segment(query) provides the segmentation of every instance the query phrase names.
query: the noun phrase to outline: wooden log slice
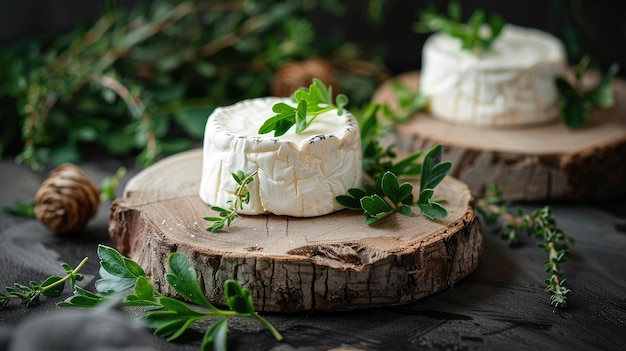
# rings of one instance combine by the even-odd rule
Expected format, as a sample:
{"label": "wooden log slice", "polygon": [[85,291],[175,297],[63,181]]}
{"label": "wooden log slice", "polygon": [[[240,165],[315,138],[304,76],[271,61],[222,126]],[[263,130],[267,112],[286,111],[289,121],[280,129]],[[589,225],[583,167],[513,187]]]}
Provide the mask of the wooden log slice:
{"label": "wooden log slice", "polygon": [[371,226],[366,225],[364,215],[353,211],[345,210],[314,218],[299,218],[271,215],[239,216],[229,229],[212,234],[204,229],[209,225],[201,218],[214,214],[198,197],[202,158],[202,150],[194,150],[167,158],[144,170],[128,182],[122,198],[115,200],[111,208],[109,226],[110,235],[120,252],[137,261],[163,294],[172,295],[176,294],[165,282],[168,255],[176,251],[187,255],[198,272],[201,285],[209,299],[218,304],[224,304],[223,282],[232,278],[251,289],[257,310],[283,312],[314,310],[333,311],[405,304],[449,287],[473,271],[477,266],[482,247],[482,239],[479,222],[470,204],[471,196],[467,186],[449,176],[437,188],[434,198],[443,198],[450,213],[446,220],[431,221],[416,213],[408,217],[394,214]]}
{"label": "wooden log slice", "polygon": [[[444,157],[452,162],[453,166],[450,174],[467,184],[475,197],[483,197],[486,185],[491,183],[503,190],[503,199],[512,201],[597,200],[614,198],[626,195],[626,84],[625,80],[615,79],[615,105],[610,109],[593,111],[590,122],[579,130],[569,130],[559,121],[550,124],[511,128],[489,128],[450,123],[436,118],[427,113],[419,113],[407,123],[398,124],[395,129],[396,143],[399,151],[408,152],[416,150],[426,150],[436,143],[444,143],[445,151]],[[393,109],[398,107],[391,83],[387,80],[375,94],[372,100],[388,104]],[[419,84],[419,72],[409,72],[394,78],[413,90],[417,91]],[[594,77],[585,77],[589,83]]]}

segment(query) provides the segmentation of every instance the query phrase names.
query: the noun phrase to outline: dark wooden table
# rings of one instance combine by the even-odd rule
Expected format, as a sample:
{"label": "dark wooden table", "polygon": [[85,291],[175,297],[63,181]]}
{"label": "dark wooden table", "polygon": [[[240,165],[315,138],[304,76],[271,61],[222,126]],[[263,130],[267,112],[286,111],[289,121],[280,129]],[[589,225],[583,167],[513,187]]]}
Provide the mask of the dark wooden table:
{"label": "dark wooden table", "polygon": [[[599,203],[552,204],[561,228],[576,240],[567,263],[563,265],[568,287],[572,289],[565,311],[554,310],[548,303],[549,296],[544,290],[546,254],[529,238],[525,238],[523,247],[512,249],[497,234],[496,228],[484,228],[484,251],[478,270],[452,288],[409,305],[347,312],[325,313],[272,314],[266,316],[286,338],[281,344],[257,323],[239,319],[231,324],[229,342],[230,350],[424,350],[479,350],[488,349],[527,350],[544,349],[623,350],[626,346],[626,198]],[[61,350],[63,342],[83,343],[77,350],[105,350],[102,346],[118,338],[119,343],[107,350],[200,350],[201,327],[183,336],[182,341],[171,343],[152,335],[144,327],[134,328],[128,336],[129,325],[141,312],[135,309],[79,310],[60,309],[56,304],[71,294],[67,291],[61,298],[46,299],[28,309],[13,301],[0,312],[0,350],[12,350],[40,337],[48,339],[46,350]],[[83,270],[87,278],[80,284],[92,290],[98,275],[97,243],[111,245],[107,229],[109,204],[104,204],[96,217],[80,235],[69,237],[54,236],[35,220],[0,214],[0,286],[39,280],[53,274],[62,274],[60,263],[75,265],[87,255],[90,259]],[[12,206],[17,201],[30,201],[45,175],[14,164],[12,160],[0,161],[0,207]],[[103,177],[112,175],[122,162],[110,159],[82,164],[84,171],[98,184]],[[545,204],[524,204],[521,208],[530,211]],[[101,320],[108,315],[114,315],[113,323]],[[127,179],[139,170],[131,168]]]}

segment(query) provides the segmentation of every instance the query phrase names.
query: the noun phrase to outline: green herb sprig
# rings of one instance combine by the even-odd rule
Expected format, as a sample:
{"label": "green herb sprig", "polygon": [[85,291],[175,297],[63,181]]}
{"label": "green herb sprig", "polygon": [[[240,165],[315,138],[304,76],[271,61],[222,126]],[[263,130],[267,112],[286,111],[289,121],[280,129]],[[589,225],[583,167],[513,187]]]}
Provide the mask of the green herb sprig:
{"label": "green herb sprig", "polygon": [[566,235],[557,225],[557,221],[553,214],[551,207],[547,206],[534,211],[529,215],[524,213],[521,209],[511,210],[509,202],[501,202],[501,191],[490,185],[484,198],[477,201],[476,207],[486,220],[487,224],[494,224],[501,218],[503,222],[500,232],[501,236],[507,240],[510,246],[514,246],[520,244],[520,234],[525,233],[541,241],[536,245],[548,253],[548,258],[545,262],[545,271],[549,274],[549,278],[545,280],[546,286],[545,290],[550,293],[550,305],[560,309],[567,307],[567,295],[572,291],[564,286],[565,280],[560,266],[567,260],[569,245],[574,243],[574,239]]}
{"label": "green herb sprig", "polygon": [[337,202],[348,209],[363,211],[366,215],[366,224],[372,224],[396,211],[408,217],[412,212],[411,206],[417,206],[425,217],[432,219],[438,219],[445,218],[448,214],[447,210],[441,205],[442,200],[433,200],[434,188],[445,178],[451,167],[450,161],[442,162],[443,146],[438,144],[427,153],[421,166],[420,191],[418,199],[414,201],[412,184],[408,182],[400,183],[397,176],[388,170],[373,184],[365,184],[365,189],[352,188],[348,190],[348,195],[340,195],[336,197]]}
{"label": "green herb sprig", "polygon": [[[461,23],[461,7],[459,2],[454,1],[449,3],[447,10],[447,15],[441,13],[434,7],[421,12],[419,21],[415,23],[414,28],[416,32],[423,33],[437,31],[441,31],[452,37],[457,38],[461,41],[461,45],[462,49],[475,52],[482,50],[489,50],[494,41],[500,34],[506,23],[504,19],[498,15],[491,15],[488,20],[483,9],[478,9],[473,12],[469,18],[467,24]],[[485,23],[489,29],[486,33],[480,30]]]}
{"label": "green herb sprig", "polygon": [[[250,291],[233,280],[227,280],[224,284],[224,293],[229,310],[218,309],[207,300],[198,281],[197,273],[186,256],[179,253],[173,253],[167,258],[170,272],[166,274],[166,281],[182,297],[201,308],[193,307],[183,301],[163,295],[154,289],[142,268],[135,262],[123,256],[114,249],[100,244],[98,249],[101,265],[100,273],[103,278],[96,282],[97,293],[90,292],[77,286],[73,295],[58,306],[86,308],[93,307],[114,299],[122,298],[125,306],[143,307],[148,312],[138,319],[149,327],[155,329],[154,334],[172,341],[178,338],[195,323],[204,323],[210,320],[219,319],[204,332],[201,349],[206,350],[223,351],[227,350],[228,320],[233,317],[248,317],[260,321],[272,334],[276,340],[280,341],[284,338],[268,321],[255,312]],[[126,293],[132,288],[132,293]]]}
{"label": "green herb sprig", "polygon": [[381,125],[377,116],[380,112],[385,116],[393,116],[393,113],[387,105],[376,103],[370,103],[362,113],[355,114],[359,122],[361,139],[363,171],[370,177],[375,180],[379,179],[384,173],[389,171],[399,177],[406,176],[418,176],[421,172],[421,164],[417,162],[422,153],[421,151],[416,151],[397,161],[398,157],[394,150],[395,146],[393,144],[385,146],[380,142],[387,130],[385,126]]}
{"label": "green herb sprig", "polygon": [[87,258],[85,258],[74,268],[65,263],[60,264],[67,274],[63,277],[59,276],[49,276],[40,283],[32,281],[27,285],[16,283],[13,286],[5,288],[5,292],[0,291],[0,309],[6,307],[11,300],[18,299],[25,307],[29,307],[43,296],[50,298],[60,296],[63,292],[65,288],[65,283],[69,281],[71,288],[76,288],[76,282],[83,280],[83,275],[78,273],[87,261]]}
{"label": "green herb sprig", "polygon": [[348,104],[348,98],[343,94],[339,94],[335,97],[335,101],[333,104],[332,86],[328,87],[319,79],[314,79],[308,90],[302,88],[297,90],[294,94],[294,100],[297,104],[297,108],[284,103],[277,103],[271,108],[276,114],[265,121],[257,133],[262,134],[273,132],[275,137],[284,135],[292,126],[296,125],[295,134],[300,134],[321,114],[336,109],[339,116],[343,115],[343,108]]}
{"label": "green herb sprig", "polygon": [[593,108],[609,108],[613,106],[614,102],[613,80],[619,69],[617,64],[612,64],[597,85],[589,89],[583,89],[582,78],[587,71],[591,62],[589,56],[584,56],[577,66],[574,72],[574,81],[572,84],[565,78],[561,76],[556,78],[555,81],[559,94],[561,119],[565,126],[571,129],[576,129],[585,125],[590,119]]}
{"label": "green herb sprig", "polygon": [[249,203],[250,198],[250,194],[247,186],[254,180],[254,177],[257,173],[256,169],[252,174],[246,175],[243,171],[239,170],[234,173],[230,173],[238,185],[234,193],[234,199],[226,201],[230,206],[228,209],[213,205],[209,208],[218,212],[220,216],[206,216],[202,219],[213,223],[205,229],[210,232],[216,232],[222,230],[225,225],[229,227],[232,222],[238,215],[238,211],[243,209],[243,205]]}
{"label": "green herb sprig", "polygon": [[427,96],[419,92],[413,91],[396,79],[392,79],[391,82],[391,88],[395,95],[398,106],[398,110],[391,114],[388,114],[394,122],[398,122],[401,123],[406,122],[412,118],[415,114],[426,110],[429,100]]}
{"label": "green herb sprig", "polygon": [[0,157],[13,156],[13,149],[19,152],[17,160],[38,170],[50,165],[79,162],[93,146],[114,156],[133,155],[140,166],[148,166],[162,156],[188,149],[202,139],[205,122],[212,109],[246,98],[267,95],[272,77],[287,63],[313,56],[328,58],[344,79],[343,91],[350,92],[353,100],[366,101],[377,87],[376,83],[385,70],[381,61],[362,53],[366,47],[319,34],[310,19],[311,11],[342,17],[348,15],[347,6],[339,2],[321,0],[285,2],[267,0],[249,1],[183,1],[156,0],[118,7],[112,2],[103,8],[102,16],[87,26],[77,26],[73,32],[25,39],[0,49],[0,98],[1,104]]}

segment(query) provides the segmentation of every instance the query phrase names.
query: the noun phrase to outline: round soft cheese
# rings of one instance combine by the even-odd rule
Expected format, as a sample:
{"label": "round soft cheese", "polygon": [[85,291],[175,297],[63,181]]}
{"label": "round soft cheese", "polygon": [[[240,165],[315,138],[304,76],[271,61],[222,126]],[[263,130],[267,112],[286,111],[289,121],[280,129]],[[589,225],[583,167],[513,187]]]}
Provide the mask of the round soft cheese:
{"label": "round soft cheese", "polygon": [[347,193],[348,188],[360,188],[362,184],[362,158],[359,129],[356,119],[347,110],[340,116],[333,110],[320,114],[306,130],[299,134],[295,134],[295,126],[279,137],[274,137],[272,133],[258,134],[259,127],[274,114],[272,107],[275,103],[282,102],[295,106],[291,99],[269,97],[241,101],[233,105],[215,109],[207,121],[204,138],[202,171],[199,195],[206,204],[229,208],[228,200],[233,200],[237,185],[231,174],[241,170],[247,175],[257,171],[253,181],[248,186],[250,201],[238,213],[251,215],[268,213],[301,217],[317,216],[327,214],[342,208],[336,201],[334,197]]}
{"label": "round soft cheese", "polygon": [[566,54],[563,44],[555,37],[542,31],[510,25],[506,25],[499,37],[495,40],[490,50],[475,53],[462,50],[460,41],[441,32],[430,36],[423,47],[420,81],[420,91],[430,98],[430,110],[435,117],[453,122],[487,126],[509,126],[547,122],[558,118],[558,92],[554,83],[555,77],[563,73],[566,66]]}

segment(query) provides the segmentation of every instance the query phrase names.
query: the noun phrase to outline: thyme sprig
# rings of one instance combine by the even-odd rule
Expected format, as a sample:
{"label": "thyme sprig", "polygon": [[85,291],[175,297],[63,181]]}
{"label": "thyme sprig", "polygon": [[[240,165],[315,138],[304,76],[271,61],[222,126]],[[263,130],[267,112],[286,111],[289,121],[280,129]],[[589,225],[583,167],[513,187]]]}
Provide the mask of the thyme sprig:
{"label": "thyme sprig", "polygon": [[[500,15],[491,15],[488,20],[485,13],[482,9],[475,10],[470,16],[467,23],[461,23],[461,7],[459,2],[455,1],[449,3],[447,10],[447,15],[439,12],[435,7],[423,11],[420,15],[420,20],[414,24],[414,30],[419,33],[441,31],[452,37],[457,38],[461,41],[461,46],[463,50],[473,51],[488,50],[499,35],[506,24],[505,20]],[[486,24],[488,31],[481,30]]]}
{"label": "thyme sprig", "polygon": [[593,108],[601,108],[606,109],[612,107],[614,102],[613,80],[619,69],[617,64],[611,65],[605,74],[598,83],[593,87],[585,89],[583,86],[583,76],[587,71],[591,62],[589,56],[584,56],[577,66],[574,72],[574,80],[571,84],[565,77],[560,76],[555,79],[556,86],[559,93],[561,119],[565,126],[571,129],[576,129],[585,125],[590,119]]}
{"label": "thyme sprig", "polygon": [[247,186],[254,180],[254,176],[257,174],[257,170],[246,176],[242,170],[239,170],[234,173],[231,173],[232,177],[238,185],[234,193],[234,199],[227,201],[229,208],[224,208],[214,205],[210,207],[213,210],[218,212],[220,216],[206,216],[202,219],[213,223],[205,229],[210,232],[216,232],[222,230],[225,225],[229,227],[232,222],[238,215],[238,211],[243,209],[243,205],[249,203],[250,198],[250,194]]}
{"label": "thyme sprig", "polygon": [[40,283],[32,281],[27,285],[16,283],[9,287],[5,287],[5,292],[0,291],[0,309],[5,308],[12,299],[19,299],[22,304],[27,307],[39,300],[42,295],[49,298],[61,296],[65,288],[65,284],[68,280],[72,289],[76,288],[76,282],[83,280],[83,275],[78,273],[87,261],[86,257],[74,268],[65,263],[60,264],[66,272],[66,276],[49,276]]}
{"label": "thyme sprig", "polygon": [[545,290],[550,293],[550,305],[561,309],[567,307],[567,295],[572,291],[564,286],[565,280],[560,266],[567,260],[569,245],[574,243],[574,239],[566,235],[558,226],[551,207],[547,206],[536,210],[530,214],[526,214],[520,209],[513,211],[510,207],[510,203],[501,201],[501,191],[492,186],[488,186],[486,197],[477,201],[476,207],[486,220],[487,224],[494,224],[501,218],[503,222],[499,235],[508,240],[509,245],[514,246],[520,243],[520,233],[526,233],[536,239],[540,240],[537,245],[548,253],[548,258],[545,262],[545,271],[549,274],[549,278],[545,280],[546,286]]}
{"label": "thyme sprig", "polygon": [[341,116],[343,113],[343,108],[348,104],[348,98],[343,94],[338,94],[333,102],[332,86],[327,87],[321,80],[315,78],[308,89],[300,88],[295,92],[293,97],[298,107],[291,106],[285,103],[277,103],[271,108],[276,114],[265,121],[258,131],[259,134],[266,134],[273,131],[275,137],[284,135],[292,126],[296,126],[295,133],[300,134],[321,114],[332,110],[337,109],[337,115]]}

